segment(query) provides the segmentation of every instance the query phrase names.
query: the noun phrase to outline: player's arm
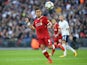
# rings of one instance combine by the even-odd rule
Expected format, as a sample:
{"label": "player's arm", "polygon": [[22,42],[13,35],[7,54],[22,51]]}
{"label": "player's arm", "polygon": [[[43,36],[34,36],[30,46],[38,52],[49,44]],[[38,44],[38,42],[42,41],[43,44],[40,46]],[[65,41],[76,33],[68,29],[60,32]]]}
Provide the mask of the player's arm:
{"label": "player's arm", "polygon": [[54,45],[57,45],[57,42],[55,41],[57,41],[55,36],[55,34],[53,38],[54,42]]}
{"label": "player's arm", "polygon": [[52,24],[50,20],[46,20],[48,21],[47,27],[48,25],[48,28],[51,28],[52,26]]}
{"label": "player's arm", "polygon": [[61,33],[61,29],[62,28],[58,27],[58,33]]}
{"label": "player's arm", "polygon": [[52,26],[52,24],[50,20],[49,21],[47,17],[44,17],[44,22],[43,23],[49,28],[53,27]]}
{"label": "player's arm", "polygon": [[68,22],[66,22],[66,30],[68,30],[70,34],[70,29]]}
{"label": "player's arm", "polygon": [[69,25],[67,21],[66,24],[66,30],[69,30]]}
{"label": "player's arm", "polygon": [[25,22],[26,22],[28,27],[33,30],[36,28],[30,23],[30,22],[28,18],[25,18]]}
{"label": "player's arm", "polygon": [[30,27],[29,28],[33,30],[35,30],[35,28],[32,24],[28,26]]}

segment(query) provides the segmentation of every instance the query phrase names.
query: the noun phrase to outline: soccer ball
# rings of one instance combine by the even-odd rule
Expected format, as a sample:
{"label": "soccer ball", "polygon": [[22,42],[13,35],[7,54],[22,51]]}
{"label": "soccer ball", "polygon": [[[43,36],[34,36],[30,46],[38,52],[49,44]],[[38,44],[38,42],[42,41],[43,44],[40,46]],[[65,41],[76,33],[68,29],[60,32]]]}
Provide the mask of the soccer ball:
{"label": "soccer ball", "polygon": [[54,8],[54,6],[53,2],[49,1],[45,3],[45,5],[46,9],[50,10]]}

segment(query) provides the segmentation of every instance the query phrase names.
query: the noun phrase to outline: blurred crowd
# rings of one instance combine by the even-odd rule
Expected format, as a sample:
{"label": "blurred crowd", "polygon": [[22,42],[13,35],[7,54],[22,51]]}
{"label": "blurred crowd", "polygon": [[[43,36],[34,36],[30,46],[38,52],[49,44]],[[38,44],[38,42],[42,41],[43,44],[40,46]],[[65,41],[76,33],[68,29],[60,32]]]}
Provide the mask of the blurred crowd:
{"label": "blurred crowd", "polygon": [[69,23],[70,27],[71,33],[78,38],[87,38],[87,0],[51,0],[54,4],[55,6],[53,10],[50,10],[50,11],[45,8],[44,5],[46,1],[50,1],[48,0],[0,0],[0,38],[7,39],[11,39],[15,38],[20,39],[26,39],[36,37],[35,32],[34,32],[26,26],[25,18],[28,17],[30,22],[33,23],[33,21],[36,17],[35,12],[35,10],[34,10],[36,6],[40,7],[42,9],[43,13],[43,15],[48,16],[49,20],[56,19],[57,23],[59,21],[58,18],[59,15],[62,14],[65,16]]}

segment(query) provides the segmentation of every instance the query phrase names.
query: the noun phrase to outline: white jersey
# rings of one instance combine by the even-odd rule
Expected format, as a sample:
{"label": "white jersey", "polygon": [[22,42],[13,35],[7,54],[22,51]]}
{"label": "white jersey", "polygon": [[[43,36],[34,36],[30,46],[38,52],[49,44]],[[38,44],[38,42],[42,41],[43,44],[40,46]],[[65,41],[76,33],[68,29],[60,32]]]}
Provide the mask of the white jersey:
{"label": "white jersey", "polygon": [[59,26],[61,30],[62,36],[67,35],[69,35],[69,25],[67,21],[65,20],[61,21],[59,21]]}

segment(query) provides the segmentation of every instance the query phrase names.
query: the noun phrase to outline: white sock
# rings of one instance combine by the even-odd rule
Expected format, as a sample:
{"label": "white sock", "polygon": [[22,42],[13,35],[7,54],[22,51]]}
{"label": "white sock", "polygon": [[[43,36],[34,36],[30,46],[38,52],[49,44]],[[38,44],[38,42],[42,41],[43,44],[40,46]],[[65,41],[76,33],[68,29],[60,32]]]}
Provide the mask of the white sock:
{"label": "white sock", "polygon": [[55,49],[55,47],[56,46],[52,45],[52,49]]}
{"label": "white sock", "polygon": [[46,49],[41,52],[44,53],[47,51],[47,50]]}
{"label": "white sock", "polygon": [[63,49],[65,49],[63,53],[65,57],[67,54],[66,49],[66,45],[64,44],[61,45],[65,48]]}
{"label": "white sock", "polygon": [[66,47],[68,49],[75,53],[76,52],[72,47],[67,44]]}

